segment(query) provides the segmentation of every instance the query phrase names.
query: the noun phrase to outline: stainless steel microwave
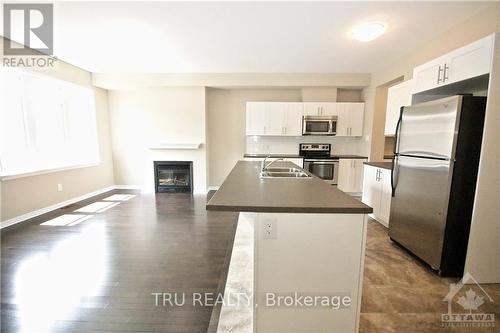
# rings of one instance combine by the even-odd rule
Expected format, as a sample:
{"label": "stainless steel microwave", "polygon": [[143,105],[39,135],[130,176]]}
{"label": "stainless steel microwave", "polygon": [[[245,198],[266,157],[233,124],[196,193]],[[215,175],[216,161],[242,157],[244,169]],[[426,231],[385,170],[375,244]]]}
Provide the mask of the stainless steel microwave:
{"label": "stainless steel microwave", "polygon": [[337,123],[337,116],[303,116],[302,135],[336,135]]}

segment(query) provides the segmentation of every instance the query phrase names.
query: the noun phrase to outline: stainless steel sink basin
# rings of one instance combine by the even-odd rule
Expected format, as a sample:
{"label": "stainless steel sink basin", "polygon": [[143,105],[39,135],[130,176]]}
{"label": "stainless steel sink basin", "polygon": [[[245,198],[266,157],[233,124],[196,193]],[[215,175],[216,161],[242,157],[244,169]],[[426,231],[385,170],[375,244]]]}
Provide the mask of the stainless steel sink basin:
{"label": "stainless steel sink basin", "polygon": [[311,176],[303,171],[299,169],[295,168],[270,168],[260,173],[260,178],[284,178],[307,179],[311,178]]}

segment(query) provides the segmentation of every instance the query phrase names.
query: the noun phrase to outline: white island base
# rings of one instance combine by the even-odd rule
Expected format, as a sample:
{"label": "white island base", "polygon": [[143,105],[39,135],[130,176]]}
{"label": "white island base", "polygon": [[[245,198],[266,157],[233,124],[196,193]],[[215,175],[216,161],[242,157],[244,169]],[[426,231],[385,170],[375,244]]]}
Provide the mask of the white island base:
{"label": "white island base", "polygon": [[[358,332],[361,300],[367,218],[365,214],[248,213],[240,213],[225,290],[225,299],[230,301],[222,307],[217,332],[350,332]],[[246,293],[254,297],[248,305],[241,293]],[[307,295],[312,303],[305,304]],[[277,305],[280,298],[282,305]],[[292,299],[294,304],[290,305]]]}

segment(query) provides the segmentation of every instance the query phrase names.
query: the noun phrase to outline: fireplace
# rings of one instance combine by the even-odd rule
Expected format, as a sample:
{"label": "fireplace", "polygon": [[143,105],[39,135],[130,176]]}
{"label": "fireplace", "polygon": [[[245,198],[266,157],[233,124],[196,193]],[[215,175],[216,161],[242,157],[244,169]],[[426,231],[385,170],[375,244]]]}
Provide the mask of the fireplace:
{"label": "fireplace", "polygon": [[193,186],[193,166],[191,161],[154,161],[155,193],[170,192],[192,192]]}

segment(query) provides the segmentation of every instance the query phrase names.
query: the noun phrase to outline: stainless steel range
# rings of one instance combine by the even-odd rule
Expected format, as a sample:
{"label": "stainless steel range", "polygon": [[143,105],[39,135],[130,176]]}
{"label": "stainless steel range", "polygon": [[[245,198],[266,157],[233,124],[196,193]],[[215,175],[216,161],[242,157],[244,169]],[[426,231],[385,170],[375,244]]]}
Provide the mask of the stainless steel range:
{"label": "stainless steel range", "polygon": [[299,146],[299,154],[304,157],[304,169],[333,185],[337,184],[338,175],[339,159],[337,158],[331,157],[331,144],[319,143],[320,144],[312,143],[301,143]]}

